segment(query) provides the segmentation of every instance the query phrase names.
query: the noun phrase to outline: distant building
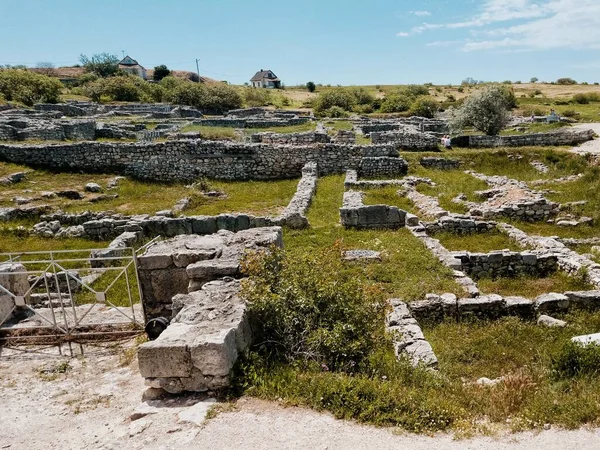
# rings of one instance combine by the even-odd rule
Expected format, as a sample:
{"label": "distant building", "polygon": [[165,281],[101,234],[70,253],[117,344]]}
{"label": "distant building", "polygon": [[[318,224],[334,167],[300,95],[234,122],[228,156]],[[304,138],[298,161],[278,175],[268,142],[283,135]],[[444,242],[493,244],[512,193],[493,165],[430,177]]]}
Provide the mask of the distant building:
{"label": "distant building", "polygon": [[119,62],[118,67],[125,72],[138,76],[146,80],[147,76],[146,69],[142,66],[135,60],[130,57],[131,56],[127,56]]}
{"label": "distant building", "polygon": [[265,70],[261,69],[252,77],[250,81],[252,87],[263,88],[268,88],[270,89],[275,88],[279,88],[281,84],[281,80],[270,70]]}

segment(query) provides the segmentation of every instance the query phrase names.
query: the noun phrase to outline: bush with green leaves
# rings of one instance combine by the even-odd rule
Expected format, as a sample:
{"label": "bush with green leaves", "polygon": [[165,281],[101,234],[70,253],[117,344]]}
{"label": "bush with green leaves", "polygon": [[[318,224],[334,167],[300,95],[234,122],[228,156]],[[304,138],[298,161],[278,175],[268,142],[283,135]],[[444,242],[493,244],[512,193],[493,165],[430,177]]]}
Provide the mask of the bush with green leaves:
{"label": "bush with green leaves", "polygon": [[471,126],[487,135],[497,135],[508,123],[510,119],[510,110],[511,106],[510,102],[507,98],[506,90],[502,87],[493,85],[476,92],[467,98],[461,107],[453,111],[449,124],[454,134],[455,133],[467,127]]}
{"label": "bush with green leaves", "polygon": [[574,79],[566,77],[564,78],[559,78],[556,82],[556,84],[563,85],[574,85],[578,83],[574,80]]}
{"label": "bush with green leaves", "polygon": [[244,88],[243,92],[243,96],[245,104],[249,107],[256,107],[272,105],[273,103],[273,99],[270,91],[266,89],[254,88]]}
{"label": "bush with green leaves", "polygon": [[166,92],[165,96],[165,100],[175,104],[191,106],[196,108],[206,113],[212,113],[219,114],[227,111],[231,109],[236,109],[242,107],[243,102],[242,97],[236,88],[226,84],[220,83],[213,83],[207,84],[184,81],[175,86],[172,90]]}
{"label": "bush with green leaves", "polygon": [[385,315],[388,305],[382,292],[375,287],[363,285],[344,265],[341,256],[341,246],[337,244],[319,251],[309,250],[293,258],[287,255],[284,250],[274,248],[265,253],[248,253],[242,263],[242,270],[249,278],[244,280],[241,294],[247,301],[250,312],[259,327],[256,349],[273,360],[311,362],[325,365],[329,370],[352,372],[357,371],[373,352],[388,343],[384,328]]}
{"label": "bush with green leaves", "polygon": [[554,376],[559,379],[571,378],[581,376],[595,376],[600,375],[600,345],[594,344],[583,345],[569,341],[563,347],[558,354],[552,359],[552,368]]}
{"label": "bush with green leaves", "polygon": [[351,111],[356,103],[356,99],[351,92],[345,89],[330,89],[320,94],[314,102],[314,110],[316,114],[321,115],[326,111],[334,107],[338,107],[345,111]]}
{"label": "bush with green leaves", "polygon": [[153,78],[154,81],[160,81],[164,78],[172,74],[171,73],[171,72],[167,67],[165,64],[154,67]]}
{"label": "bush with green leaves", "polygon": [[85,85],[82,89],[83,93],[94,101],[100,102],[106,100],[113,101],[136,102],[161,102],[165,93],[164,88],[158,84],[149,83],[136,76],[130,75],[122,75],[106,78],[101,78]]}
{"label": "bush with green leaves", "polygon": [[312,93],[313,92],[316,90],[316,86],[314,82],[310,81],[306,83],[306,89],[310,92]]}
{"label": "bush with green leaves", "polygon": [[86,72],[94,73],[102,78],[113,76],[118,74],[119,70],[118,66],[119,62],[119,58],[115,55],[107,53],[101,53],[99,54],[95,54],[89,57],[83,54],[80,55],[80,61]]}
{"label": "bush with green leaves", "polygon": [[63,87],[59,80],[40,74],[19,69],[4,69],[0,71],[0,93],[6,101],[15,101],[30,106],[36,103],[55,103],[59,101],[60,94]]}
{"label": "bush with green leaves", "polygon": [[430,118],[434,118],[435,114],[439,109],[439,105],[436,101],[422,97],[418,97],[411,105],[409,111],[411,115],[421,117]]}
{"label": "bush with green leaves", "polygon": [[384,113],[389,113],[404,112],[409,110],[413,100],[413,98],[409,96],[397,92],[386,95],[381,105],[380,111]]}

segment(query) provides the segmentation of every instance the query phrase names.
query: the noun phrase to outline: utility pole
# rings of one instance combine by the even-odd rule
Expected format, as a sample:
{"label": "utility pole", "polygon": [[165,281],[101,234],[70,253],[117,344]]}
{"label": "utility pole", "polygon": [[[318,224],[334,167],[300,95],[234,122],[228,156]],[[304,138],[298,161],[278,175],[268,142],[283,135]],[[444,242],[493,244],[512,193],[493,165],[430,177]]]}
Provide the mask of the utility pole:
{"label": "utility pole", "polygon": [[197,57],[195,60],[197,68],[197,73],[198,77],[200,77],[199,68],[199,60]]}
{"label": "utility pole", "polygon": [[125,56],[125,52],[126,51],[122,50],[122,55],[123,59]]}

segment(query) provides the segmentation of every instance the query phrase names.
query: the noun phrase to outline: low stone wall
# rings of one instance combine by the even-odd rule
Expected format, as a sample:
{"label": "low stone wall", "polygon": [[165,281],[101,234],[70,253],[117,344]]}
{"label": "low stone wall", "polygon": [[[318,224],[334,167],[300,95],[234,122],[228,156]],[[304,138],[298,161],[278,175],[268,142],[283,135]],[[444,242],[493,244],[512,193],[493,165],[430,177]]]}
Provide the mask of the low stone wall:
{"label": "low stone wall", "polygon": [[208,283],[199,291],[186,295],[175,296],[174,301],[182,306],[178,314],[172,319],[171,323],[156,340],[142,344],[138,351],[138,360],[140,373],[146,380],[147,386],[174,394],[186,391],[199,392],[218,390],[230,386],[231,371],[239,355],[245,351],[252,342],[252,329],[245,302],[239,296],[240,285],[238,281],[227,280]]}
{"label": "low stone wall", "polygon": [[509,296],[503,297],[496,294],[484,295],[473,298],[458,298],[452,294],[437,295],[433,294],[428,294],[425,300],[410,303],[408,307],[413,316],[419,321],[424,320],[435,322],[451,319],[466,319],[474,317],[482,319],[497,319],[504,316],[517,316],[527,320],[543,314],[563,313],[573,310],[600,310],[600,291],[594,291],[572,291],[563,293],[554,293],[544,294],[532,299],[515,296]]}
{"label": "low stone wall", "polygon": [[496,222],[484,221],[476,220],[469,216],[457,215],[451,215],[445,216],[434,222],[427,222],[423,223],[424,227],[428,234],[432,235],[441,232],[447,232],[460,235],[476,233],[483,233],[492,231],[496,229]]}
{"label": "low stone wall", "polygon": [[251,142],[254,143],[288,145],[307,145],[319,143],[329,143],[331,140],[327,133],[312,132],[296,133],[283,133],[264,132],[260,133],[251,134]]}
{"label": "low stone wall", "polygon": [[309,207],[316,190],[318,178],[318,169],[316,163],[307,163],[302,170],[302,177],[297,187],[296,193],[282,214],[278,219],[284,224],[295,229],[307,228],[309,224],[305,214]]}
{"label": "low stone wall", "polygon": [[334,137],[333,136],[332,142],[343,144],[355,144],[356,142],[356,134],[354,131],[348,130],[338,130],[338,131]]}
{"label": "low stone wall", "polygon": [[381,156],[383,157],[366,157],[362,158],[358,172],[360,177],[381,177],[386,176],[393,177],[406,175],[408,171],[408,163],[402,158],[387,157]]}
{"label": "low stone wall", "polygon": [[265,128],[291,126],[304,124],[311,120],[309,117],[291,117],[281,118],[264,116],[264,118],[251,117],[245,118],[210,118],[194,120],[192,124],[204,126],[226,127],[243,128]]}
{"label": "low stone wall", "polygon": [[386,319],[387,330],[393,334],[394,338],[394,350],[397,357],[401,358],[406,355],[413,366],[423,365],[433,368],[437,368],[438,361],[429,342],[426,340],[419,325],[413,316],[405,303],[398,299],[392,299],[389,301],[392,308]]}
{"label": "low stone wall", "polygon": [[382,205],[363,205],[363,198],[364,193],[356,191],[346,191],[343,197],[343,205],[340,209],[340,220],[342,225],[346,228],[366,229],[373,228],[388,228],[395,229],[405,226],[407,212],[394,206]]}
{"label": "low stone wall", "polygon": [[514,277],[524,275],[539,277],[544,277],[558,270],[558,258],[554,255],[546,253],[528,252],[497,251],[489,253],[452,252],[453,256],[461,262],[462,268],[461,270],[469,274],[475,279],[485,278]]}
{"label": "low stone wall", "polygon": [[[140,143],[118,143],[98,142],[46,145],[0,145],[0,160],[59,170],[95,172],[100,171],[132,176],[136,178],[155,181],[191,181],[202,177],[231,180],[293,178],[301,175],[302,167],[309,162],[316,162],[322,175],[341,173],[349,169],[359,169],[362,158],[383,156],[396,157],[399,153],[389,145],[365,146],[334,144],[325,144],[318,146],[279,146],[217,141],[187,140],[179,141]],[[390,164],[397,163],[390,159]]]}
{"label": "low stone wall", "polygon": [[593,139],[594,134],[594,130],[560,130],[560,131],[544,133],[534,133],[521,135],[501,136],[462,136],[452,139],[452,144],[461,147],[489,148],[498,147],[515,147],[538,146],[571,146],[583,143]]}
{"label": "low stone wall", "polygon": [[420,163],[422,167],[443,170],[449,170],[458,169],[462,163],[460,160],[449,159],[443,158],[429,157],[425,157],[420,159]]}
{"label": "low stone wall", "polygon": [[12,119],[4,120],[0,115],[0,140],[13,141],[42,140],[50,140],[54,141],[69,140],[94,140],[96,132],[96,122],[93,120],[62,120],[58,121],[42,120],[36,120],[23,117],[16,119]]}
{"label": "low stone wall", "polygon": [[437,137],[431,134],[407,131],[409,130],[405,130],[401,131],[377,132],[371,132],[371,140],[373,144],[392,144],[398,148],[408,151],[414,150],[415,151],[438,150],[440,141]]}

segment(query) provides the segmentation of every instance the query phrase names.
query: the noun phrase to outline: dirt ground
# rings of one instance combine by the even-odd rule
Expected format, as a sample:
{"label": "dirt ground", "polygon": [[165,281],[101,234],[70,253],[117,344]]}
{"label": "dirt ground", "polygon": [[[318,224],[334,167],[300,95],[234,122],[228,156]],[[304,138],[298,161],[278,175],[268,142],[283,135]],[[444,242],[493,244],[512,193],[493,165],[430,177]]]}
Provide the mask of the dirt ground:
{"label": "dirt ground", "polygon": [[[563,431],[551,429],[540,433],[527,433],[459,440],[448,434],[425,436],[402,433],[389,429],[380,429],[338,420],[327,414],[244,397],[233,404],[215,404],[209,399],[195,395],[143,402],[144,383],[138,372],[131,341],[121,345],[85,346],[83,356],[72,358],[58,355],[56,348],[32,348],[28,349],[0,348],[0,449],[163,449],[196,448],[225,449],[390,449],[538,449],[598,449],[600,430]],[[213,418],[205,419],[205,413],[213,407],[220,412]],[[80,348],[72,347],[76,355]]]}

